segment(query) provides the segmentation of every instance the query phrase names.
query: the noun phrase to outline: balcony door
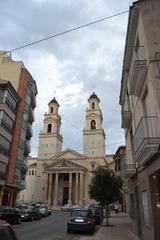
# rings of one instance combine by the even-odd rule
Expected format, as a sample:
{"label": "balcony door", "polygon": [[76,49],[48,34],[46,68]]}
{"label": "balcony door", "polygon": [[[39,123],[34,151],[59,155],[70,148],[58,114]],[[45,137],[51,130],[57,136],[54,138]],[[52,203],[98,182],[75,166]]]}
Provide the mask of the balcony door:
{"label": "balcony door", "polygon": [[150,174],[149,181],[150,185],[151,201],[152,209],[153,225],[155,238],[153,239],[158,240],[159,240],[160,232],[160,168],[159,170],[155,172],[151,175]]}

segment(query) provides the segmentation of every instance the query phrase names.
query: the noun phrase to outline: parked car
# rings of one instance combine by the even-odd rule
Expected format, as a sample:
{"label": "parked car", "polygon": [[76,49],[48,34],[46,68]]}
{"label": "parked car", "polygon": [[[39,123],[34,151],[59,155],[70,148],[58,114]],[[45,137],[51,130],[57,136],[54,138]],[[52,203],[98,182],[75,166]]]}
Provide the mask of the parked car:
{"label": "parked car", "polygon": [[71,209],[70,215],[67,221],[67,233],[69,233],[73,231],[85,231],[91,233],[93,233],[95,230],[95,221],[92,213],[91,210],[87,209],[73,209],[72,211]]}
{"label": "parked car", "polygon": [[21,222],[21,216],[17,210],[13,208],[6,206],[1,206],[0,209],[0,218],[1,220],[5,220],[7,222],[11,224],[20,224]]}
{"label": "parked car", "polygon": [[42,204],[36,204],[35,207],[40,213],[41,215],[41,217],[46,217],[50,215],[50,212],[47,206],[48,205]]}
{"label": "parked car", "polygon": [[79,209],[83,208],[81,205],[75,204],[73,205],[72,205],[70,209],[72,210],[73,209]]}
{"label": "parked car", "polygon": [[18,240],[18,239],[14,230],[10,224],[4,221],[0,221],[0,240]]}
{"label": "parked car", "polygon": [[90,206],[89,204],[87,208],[95,208],[98,209],[96,208],[100,209],[100,210],[102,214],[102,218],[103,216],[103,207],[99,204],[90,204]]}
{"label": "parked car", "polygon": [[25,205],[21,205],[23,206],[19,207],[19,210],[18,210],[21,216],[21,218],[23,221],[27,221],[40,220],[41,218],[41,214],[38,209],[33,206]]}
{"label": "parked car", "polygon": [[48,210],[48,215],[51,215],[52,213],[52,206],[48,204],[46,206]]}
{"label": "parked car", "polygon": [[60,210],[65,211],[71,211],[69,210],[73,207],[72,206],[71,204],[66,204],[60,208],[62,209]]}
{"label": "parked car", "polygon": [[95,221],[95,224],[101,224],[103,219],[103,214],[100,208],[92,207],[87,208],[92,211]]}

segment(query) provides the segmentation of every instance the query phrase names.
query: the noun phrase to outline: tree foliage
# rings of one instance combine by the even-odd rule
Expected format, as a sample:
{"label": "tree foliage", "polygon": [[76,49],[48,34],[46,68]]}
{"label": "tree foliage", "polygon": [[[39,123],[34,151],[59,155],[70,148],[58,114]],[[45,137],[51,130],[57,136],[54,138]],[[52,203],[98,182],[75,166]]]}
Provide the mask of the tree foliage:
{"label": "tree foliage", "polygon": [[121,177],[117,176],[115,176],[113,172],[101,166],[100,166],[98,167],[97,167],[93,174],[93,177],[89,186],[89,193],[91,198],[94,199],[104,205],[104,204],[107,205],[117,201],[118,200],[119,200],[122,194],[122,181]]}

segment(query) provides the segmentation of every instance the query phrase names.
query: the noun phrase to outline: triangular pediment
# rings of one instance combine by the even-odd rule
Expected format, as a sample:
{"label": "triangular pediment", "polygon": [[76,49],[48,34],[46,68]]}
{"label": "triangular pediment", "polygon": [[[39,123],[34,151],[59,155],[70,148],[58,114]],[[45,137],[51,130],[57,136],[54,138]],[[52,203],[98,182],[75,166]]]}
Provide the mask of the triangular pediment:
{"label": "triangular pediment", "polygon": [[50,172],[59,171],[61,172],[66,171],[66,172],[70,170],[78,171],[81,170],[85,172],[88,170],[84,167],[76,163],[66,159],[60,159],[55,162],[50,164],[45,164],[44,167],[45,172]]}
{"label": "triangular pediment", "polygon": [[61,158],[70,159],[74,159],[74,160],[78,159],[82,159],[86,158],[84,155],[78,152],[76,152],[76,151],[69,148],[65,150],[60,153],[57,154],[50,159],[63,159]]}

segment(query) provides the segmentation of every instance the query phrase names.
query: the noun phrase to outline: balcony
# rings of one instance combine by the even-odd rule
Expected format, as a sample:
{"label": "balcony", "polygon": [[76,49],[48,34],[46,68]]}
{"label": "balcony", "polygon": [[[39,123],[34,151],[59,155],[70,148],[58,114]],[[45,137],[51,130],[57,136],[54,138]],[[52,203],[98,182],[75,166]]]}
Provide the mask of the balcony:
{"label": "balcony", "polygon": [[127,177],[125,178],[129,178],[133,177],[136,172],[136,165],[134,161],[133,162],[132,151],[130,150],[126,150],[124,156],[121,160],[121,168],[122,176]]}
{"label": "balcony", "polygon": [[142,117],[137,128],[133,138],[134,151],[134,155],[135,161],[138,161],[139,165],[142,165],[147,163],[158,151],[160,143],[160,127],[159,129],[160,123],[160,119],[156,116],[151,116],[147,117]]}
{"label": "balcony", "polygon": [[0,181],[4,181],[5,179],[5,177],[6,171],[4,171],[0,169]]}
{"label": "balcony", "polygon": [[132,116],[129,103],[129,100],[125,100],[123,105],[122,108],[121,114],[122,116],[122,128],[129,128],[130,124],[131,124]]}
{"label": "balcony", "polygon": [[33,136],[32,125],[30,124],[28,124],[26,134],[27,139],[29,139]]}
{"label": "balcony", "polygon": [[31,105],[34,109],[36,106],[36,99],[35,95],[32,95],[31,100]]}
{"label": "balcony", "polygon": [[25,160],[22,164],[21,171],[26,173],[28,169],[28,167],[26,163],[26,162]]}
{"label": "balcony", "polygon": [[28,141],[26,141],[25,144],[25,153],[29,154],[31,150],[30,142]]}
{"label": "balcony", "polygon": [[4,163],[0,161],[0,185],[4,185],[5,183],[5,176],[6,174],[7,164]]}
{"label": "balcony", "polygon": [[22,190],[26,188],[26,184],[24,180],[20,179],[22,180],[16,178],[15,176],[14,181],[14,186],[15,184],[18,189]]}
{"label": "balcony", "polygon": [[131,65],[130,73],[131,71],[130,84],[130,93],[131,95],[140,96],[143,85],[146,77],[147,69],[147,61],[145,60],[135,60],[132,66]]}
{"label": "balcony", "polygon": [[33,109],[31,108],[30,107],[29,116],[29,122],[31,123],[35,120],[34,113]]}

